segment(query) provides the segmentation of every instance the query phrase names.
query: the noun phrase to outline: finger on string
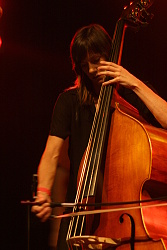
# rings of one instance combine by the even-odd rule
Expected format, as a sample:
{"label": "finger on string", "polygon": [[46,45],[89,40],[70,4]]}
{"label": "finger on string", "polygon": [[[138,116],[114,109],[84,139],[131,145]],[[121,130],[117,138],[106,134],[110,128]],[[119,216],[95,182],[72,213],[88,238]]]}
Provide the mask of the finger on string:
{"label": "finger on string", "polygon": [[97,71],[98,69],[98,73],[105,72],[103,71],[111,72],[115,72],[113,73],[117,72],[117,69],[114,67],[110,65],[106,66],[102,65],[104,66],[98,66]]}
{"label": "finger on string", "polygon": [[111,79],[108,81],[106,81],[102,83],[103,86],[115,84],[116,80],[115,82],[115,79]]}
{"label": "finger on string", "polygon": [[100,64],[109,65],[113,67],[113,68],[118,67],[118,64],[114,63],[115,62],[105,61],[100,61]]}

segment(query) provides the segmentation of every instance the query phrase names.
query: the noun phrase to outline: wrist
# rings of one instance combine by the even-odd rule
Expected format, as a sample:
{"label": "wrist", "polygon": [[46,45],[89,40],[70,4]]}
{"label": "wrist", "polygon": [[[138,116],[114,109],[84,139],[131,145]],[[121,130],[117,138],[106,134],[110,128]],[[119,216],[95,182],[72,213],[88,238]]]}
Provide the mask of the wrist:
{"label": "wrist", "polygon": [[135,80],[134,83],[132,84],[134,84],[132,88],[132,89],[136,94],[140,93],[141,89],[142,89],[143,83],[142,81],[136,78],[136,82]]}
{"label": "wrist", "polygon": [[51,196],[51,192],[48,188],[42,187],[38,187],[37,190],[37,192],[40,192],[45,193],[49,196]]}

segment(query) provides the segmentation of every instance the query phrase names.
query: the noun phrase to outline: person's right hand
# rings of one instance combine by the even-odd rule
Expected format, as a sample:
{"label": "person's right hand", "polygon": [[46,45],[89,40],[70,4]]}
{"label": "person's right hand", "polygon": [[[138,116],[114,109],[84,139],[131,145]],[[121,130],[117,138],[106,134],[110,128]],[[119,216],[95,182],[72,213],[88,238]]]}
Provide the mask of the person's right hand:
{"label": "person's right hand", "polygon": [[35,201],[35,202],[39,202],[40,204],[41,205],[36,205],[32,206],[31,211],[36,214],[37,217],[40,218],[41,221],[44,222],[50,217],[52,210],[50,206],[51,199],[49,195],[44,192],[38,191],[37,193],[37,197]]}

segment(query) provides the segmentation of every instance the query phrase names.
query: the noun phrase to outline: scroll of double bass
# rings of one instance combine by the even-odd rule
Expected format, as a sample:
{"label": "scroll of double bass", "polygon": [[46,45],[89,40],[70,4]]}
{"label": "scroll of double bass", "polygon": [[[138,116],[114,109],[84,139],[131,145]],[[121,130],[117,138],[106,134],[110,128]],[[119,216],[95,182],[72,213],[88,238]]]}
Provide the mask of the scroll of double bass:
{"label": "scroll of double bass", "polygon": [[[124,101],[125,108],[121,109],[121,105],[116,104],[121,102],[112,86],[102,86],[99,97],[98,104],[93,123],[88,145],[80,165],[78,177],[78,185],[75,203],[82,205],[74,207],[73,213],[80,211],[87,211],[87,205],[91,202],[100,202],[103,210],[103,203],[123,202],[141,200],[144,183],[151,178],[152,162],[153,162],[152,145],[154,139],[157,143],[153,135],[155,131],[149,132],[149,126],[144,123],[140,118],[136,110]],[[120,211],[87,216],[81,215],[71,217],[67,237],[67,242],[70,249],[106,249],[154,249],[152,250],[166,249],[161,237],[155,240],[150,236],[144,221],[142,209],[129,209],[125,208],[125,212]],[[150,16],[146,10],[152,4],[151,0],[133,2],[127,9],[125,9],[121,17],[117,22],[112,44],[110,61],[120,64],[125,30],[129,25],[136,27],[146,24]],[[162,132],[163,142],[163,146],[167,148],[167,134]],[[115,103],[115,107],[111,109],[111,103]],[[125,109],[131,112],[128,113],[124,112]],[[138,202],[139,207],[141,202]]]}

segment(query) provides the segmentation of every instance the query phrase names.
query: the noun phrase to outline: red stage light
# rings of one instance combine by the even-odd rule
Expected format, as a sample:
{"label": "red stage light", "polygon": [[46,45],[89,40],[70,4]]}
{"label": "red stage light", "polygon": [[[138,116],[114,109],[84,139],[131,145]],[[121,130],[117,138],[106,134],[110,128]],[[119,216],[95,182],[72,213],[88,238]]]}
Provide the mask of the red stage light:
{"label": "red stage light", "polygon": [[3,12],[2,8],[0,6],[0,18],[2,16]]}
{"label": "red stage light", "polygon": [[2,38],[0,36],[0,49],[2,45]]}

